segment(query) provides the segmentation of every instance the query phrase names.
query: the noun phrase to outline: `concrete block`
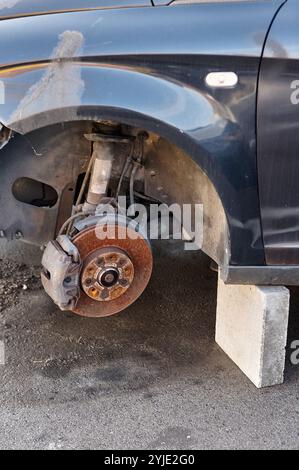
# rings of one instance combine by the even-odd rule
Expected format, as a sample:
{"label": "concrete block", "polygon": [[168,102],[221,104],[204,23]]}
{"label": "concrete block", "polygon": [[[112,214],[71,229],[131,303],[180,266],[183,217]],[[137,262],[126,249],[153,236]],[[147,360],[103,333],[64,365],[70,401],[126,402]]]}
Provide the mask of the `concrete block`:
{"label": "concrete block", "polygon": [[216,331],[216,342],[258,388],[281,384],[284,380],[284,373],[289,313],[289,290],[284,287],[270,287],[227,285],[219,278],[218,285]]}

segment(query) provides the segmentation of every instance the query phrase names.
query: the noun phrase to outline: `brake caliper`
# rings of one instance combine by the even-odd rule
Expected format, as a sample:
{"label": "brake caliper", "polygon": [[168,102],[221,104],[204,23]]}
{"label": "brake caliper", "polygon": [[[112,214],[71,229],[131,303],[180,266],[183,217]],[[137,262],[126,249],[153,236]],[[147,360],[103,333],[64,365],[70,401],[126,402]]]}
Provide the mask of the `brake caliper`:
{"label": "brake caliper", "polygon": [[71,310],[75,308],[80,296],[80,273],[82,266],[79,251],[67,236],[61,235],[54,241],[49,242],[44,252],[42,262],[42,283],[44,288],[47,293],[59,307],[62,310]]}

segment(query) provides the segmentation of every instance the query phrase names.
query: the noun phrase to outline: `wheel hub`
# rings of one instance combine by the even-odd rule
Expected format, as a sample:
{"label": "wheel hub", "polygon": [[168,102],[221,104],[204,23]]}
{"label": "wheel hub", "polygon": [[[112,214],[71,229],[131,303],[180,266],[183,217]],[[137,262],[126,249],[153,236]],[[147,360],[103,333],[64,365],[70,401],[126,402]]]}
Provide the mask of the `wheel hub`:
{"label": "wheel hub", "polygon": [[128,255],[123,251],[116,247],[106,248],[108,247],[97,250],[88,257],[85,263],[82,271],[81,280],[82,287],[87,296],[92,299],[101,302],[108,302],[119,297],[125,293],[132,284],[134,277],[134,266]]}

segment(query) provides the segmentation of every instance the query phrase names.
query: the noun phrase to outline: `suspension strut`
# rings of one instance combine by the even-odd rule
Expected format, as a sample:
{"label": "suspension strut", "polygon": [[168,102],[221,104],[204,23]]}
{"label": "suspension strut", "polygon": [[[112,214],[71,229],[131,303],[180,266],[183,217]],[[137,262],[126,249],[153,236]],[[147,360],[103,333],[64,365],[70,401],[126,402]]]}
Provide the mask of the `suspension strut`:
{"label": "suspension strut", "polygon": [[109,183],[111,175],[116,145],[122,143],[130,143],[130,138],[121,136],[94,133],[92,134],[86,134],[85,138],[92,142],[93,142],[92,167],[90,182],[85,204],[83,206],[83,211],[88,212],[96,210],[97,206],[101,203],[102,199],[106,197]]}
{"label": "suspension strut", "polygon": [[[146,287],[151,277],[153,262],[151,248],[147,239],[147,235],[136,229],[131,224],[132,220],[124,216],[118,216],[117,222],[113,219],[106,219],[98,215],[97,208],[108,197],[108,189],[117,145],[127,143],[134,144],[135,137],[125,137],[113,134],[93,133],[84,136],[94,145],[88,171],[81,189],[75,209],[81,208],[64,225],[57,239],[49,243],[44,252],[43,261],[42,279],[45,290],[62,310],[70,310],[79,315],[94,317],[101,317],[111,315],[122,311],[135,301],[142,293]],[[99,238],[97,230],[104,226],[107,233],[114,233],[113,237],[105,239]],[[87,188],[85,203],[81,206],[81,199]]]}

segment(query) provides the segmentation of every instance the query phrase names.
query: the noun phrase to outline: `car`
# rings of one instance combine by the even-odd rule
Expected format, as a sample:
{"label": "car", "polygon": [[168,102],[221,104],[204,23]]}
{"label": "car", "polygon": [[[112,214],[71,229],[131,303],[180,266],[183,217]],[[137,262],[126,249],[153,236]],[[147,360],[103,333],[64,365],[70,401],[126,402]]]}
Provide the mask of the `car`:
{"label": "car", "polygon": [[[195,220],[202,233],[200,247],[214,262],[221,278],[226,284],[255,285],[299,285],[299,12],[297,0],[212,0],[66,0],[3,0],[0,4],[0,203],[0,236],[8,240],[21,240],[43,248],[42,279],[45,290],[60,308],[85,316],[100,317],[121,312],[140,296],[149,282],[153,267],[151,238],[138,220],[120,208],[118,199],[133,206],[145,207],[147,218],[152,206],[158,206],[157,219],[163,207],[185,209],[188,205],[202,208],[202,217]],[[181,233],[188,250],[195,241],[190,223]]]}

